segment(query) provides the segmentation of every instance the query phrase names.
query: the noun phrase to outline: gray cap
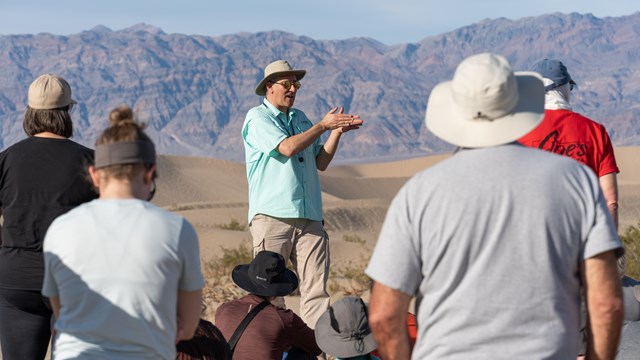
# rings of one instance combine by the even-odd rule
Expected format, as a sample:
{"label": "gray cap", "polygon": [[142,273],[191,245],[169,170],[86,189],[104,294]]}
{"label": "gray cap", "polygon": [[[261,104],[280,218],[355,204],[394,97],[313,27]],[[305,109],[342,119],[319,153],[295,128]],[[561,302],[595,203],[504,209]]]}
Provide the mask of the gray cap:
{"label": "gray cap", "polygon": [[540,74],[544,78],[551,80],[553,83],[545,87],[545,91],[552,90],[567,83],[575,85],[576,84],[572,79],[565,65],[561,61],[553,59],[543,59],[534,64],[531,70]]}

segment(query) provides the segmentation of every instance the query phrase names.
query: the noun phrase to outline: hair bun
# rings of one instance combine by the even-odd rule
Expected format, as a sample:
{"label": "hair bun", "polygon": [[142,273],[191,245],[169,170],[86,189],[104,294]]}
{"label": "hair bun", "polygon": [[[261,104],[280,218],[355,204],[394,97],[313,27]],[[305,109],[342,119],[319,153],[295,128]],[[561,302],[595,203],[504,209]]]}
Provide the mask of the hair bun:
{"label": "hair bun", "polygon": [[119,125],[123,125],[129,123],[135,123],[134,115],[132,109],[125,105],[122,105],[111,111],[109,115],[110,122],[112,126]]}

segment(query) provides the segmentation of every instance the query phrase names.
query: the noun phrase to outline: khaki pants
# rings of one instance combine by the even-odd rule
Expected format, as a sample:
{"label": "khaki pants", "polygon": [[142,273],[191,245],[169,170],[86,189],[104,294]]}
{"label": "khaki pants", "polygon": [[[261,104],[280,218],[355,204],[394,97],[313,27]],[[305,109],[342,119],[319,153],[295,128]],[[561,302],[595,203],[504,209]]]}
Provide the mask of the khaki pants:
{"label": "khaki pants", "polygon": [[[330,258],[329,253],[329,239],[321,222],[304,219],[275,218],[258,213],[252,220],[250,228],[253,239],[253,247],[254,255],[263,250],[267,250],[279,253],[286,259],[290,260],[299,278],[299,287],[301,295],[300,308],[300,316],[311,329],[315,328],[316,321],[329,307],[329,295],[327,291]],[[285,305],[282,297],[278,305]]]}

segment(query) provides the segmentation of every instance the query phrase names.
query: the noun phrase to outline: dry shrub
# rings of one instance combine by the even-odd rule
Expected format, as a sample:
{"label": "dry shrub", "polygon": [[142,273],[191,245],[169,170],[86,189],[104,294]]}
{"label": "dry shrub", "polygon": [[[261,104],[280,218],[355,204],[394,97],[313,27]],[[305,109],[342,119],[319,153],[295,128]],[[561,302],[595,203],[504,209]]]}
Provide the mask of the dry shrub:
{"label": "dry shrub", "polygon": [[371,288],[371,280],[364,272],[370,256],[370,250],[366,249],[367,254],[361,254],[359,258],[355,260],[349,260],[343,265],[333,267],[330,271],[330,277],[328,287],[331,294],[341,294],[344,296],[360,296]]}
{"label": "dry shrub", "polygon": [[208,261],[203,264],[203,271],[205,279],[205,286],[203,290],[203,299],[207,309],[213,311],[219,304],[242,297],[247,293],[235,285],[231,279],[231,273],[234,267],[239,264],[247,264],[251,262],[252,258],[252,249],[249,245],[248,241],[244,241],[236,248],[231,248],[221,247],[222,256]]}
{"label": "dry shrub", "polygon": [[344,236],[343,234],[343,240],[346,242],[362,244],[366,244],[366,240],[362,239],[360,236],[356,235],[345,234]]}
{"label": "dry shrub", "polygon": [[633,226],[628,227],[620,237],[624,245],[625,251],[626,263],[625,274],[636,279],[640,279],[640,222],[637,227]]}
{"label": "dry shrub", "polygon": [[240,231],[244,231],[248,230],[247,224],[243,224],[239,223],[236,219],[231,219],[229,223],[225,224],[222,224],[218,225],[218,227],[225,230]]}

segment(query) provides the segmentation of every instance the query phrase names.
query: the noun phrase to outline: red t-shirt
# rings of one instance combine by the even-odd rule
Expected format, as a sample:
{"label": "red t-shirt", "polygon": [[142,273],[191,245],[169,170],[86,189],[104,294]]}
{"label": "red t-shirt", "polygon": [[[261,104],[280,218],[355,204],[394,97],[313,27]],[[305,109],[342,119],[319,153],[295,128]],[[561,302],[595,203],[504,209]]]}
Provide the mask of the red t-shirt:
{"label": "red t-shirt", "polygon": [[607,174],[619,172],[615,158],[612,144],[604,126],[570,110],[545,110],[545,117],[540,125],[518,141],[526,146],[541,149],[558,154],[570,157],[588,166],[600,177]]}

